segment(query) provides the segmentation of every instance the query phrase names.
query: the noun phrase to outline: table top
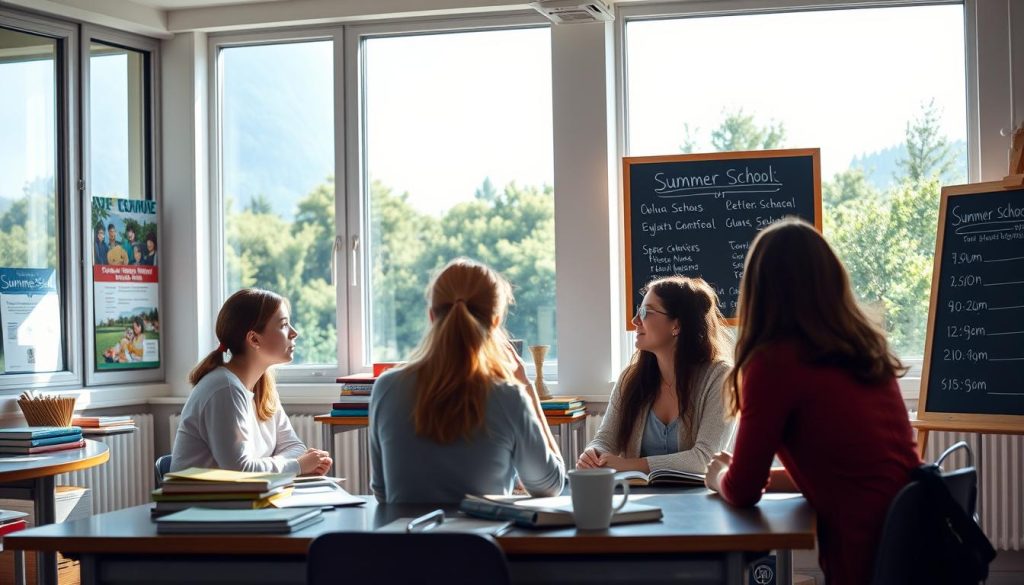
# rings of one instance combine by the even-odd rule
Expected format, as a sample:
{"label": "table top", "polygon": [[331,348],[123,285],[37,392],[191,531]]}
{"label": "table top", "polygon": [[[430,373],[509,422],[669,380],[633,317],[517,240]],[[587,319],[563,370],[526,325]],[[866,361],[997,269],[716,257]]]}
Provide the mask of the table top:
{"label": "table top", "polygon": [[[736,508],[728,505],[716,495],[702,488],[674,489],[661,488],[631,492],[631,499],[661,506],[664,514],[662,521],[614,526],[606,531],[578,531],[574,528],[535,530],[516,528],[505,533],[497,539],[506,554],[631,554],[812,549],[815,543],[815,514],[800,494],[771,495],[752,508]],[[139,506],[76,521],[37,527],[4,536],[5,549],[86,553],[169,554],[305,555],[311,541],[322,533],[341,531],[371,531],[398,518],[417,516],[438,507],[431,505],[380,505],[367,496],[367,504],[357,507],[339,508],[324,512],[323,521],[291,534],[281,535],[262,534],[158,535],[150,514],[150,505]]]}
{"label": "table top", "polygon": [[93,467],[106,462],[109,458],[109,447],[105,444],[96,440],[86,439],[84,448],[74,449],[27,455],[0,455],[0,483],[34,479]]}

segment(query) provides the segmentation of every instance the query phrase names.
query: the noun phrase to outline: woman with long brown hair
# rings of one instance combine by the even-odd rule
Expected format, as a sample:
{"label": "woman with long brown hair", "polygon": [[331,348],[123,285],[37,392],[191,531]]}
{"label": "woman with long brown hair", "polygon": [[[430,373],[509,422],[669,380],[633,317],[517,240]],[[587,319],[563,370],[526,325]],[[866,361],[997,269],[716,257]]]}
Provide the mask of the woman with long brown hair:
{"label": "woman with long brown hair", "polygon": [[512,295],[510,284],[493,270],[481,264],[461,257],[449,263],[433,279],[427,290],[430,328],[407,364],[384,373],[374,384],[370,407],[371,488],[380,502],[458,502],[467,494],[511,493],[516,476],[531,495],[557,495],[562,489],[566,472],[555,440],[546,423],[537,394],[526,377],[523,362],[512,348],[502,326]]}
{"label": "woman with long brown hair", "polygon": [[703,279],[672,276],[653,281],[646,287],[644,299],[633,319],[636,330],[636,351],[609,397],[608,407],[599,430],[577,462],[578,468],[610,467],[620,471],[637,470],[647,473],[665,468],[702,474],[713,454],[728,443],[730,426],[725,421],[721,389],[730,368],[728,362],[729,341],[718,306],[717,294]]}
{"label": "woman with long brown hair", "polygon": [[[215,329],[219,345],[190,372],[189,381],[194,387],[183,408],[172,452],[171,471],[194,467],[252,471],[290,472],[307,475],[324,475],[333,462],[325,451],[305,447],[294,431],[280,404],[270,366],[291,362],[298,332],[291,326],[288,303],[276,293],[249,287],[238,291],[228,298],[218,315]],[[225,362],[224,355],[230,351],[230,360]]]}
{"label": "woman with long brown hair", "polygon": [[[896,381],[906,370],[889,349],[884,333],[857,306],[846,271],[824,238],[804,221],[788,219],[769,226],[756,237],[749,251],[741,284],[739,307],[740,331],[735,352],[735,368],[727,383],[730,414],[740,416],[734,454],[718,453],[707,469],[706,484],[734,506],[755,505],[764,490],[802,491],[818,515],[820,560],[828,585],[868,584],[885,514],[893,497],[909,480],[911,470],[919,464],[906,409]],[[776,453],[785,468],[770,469]]]}

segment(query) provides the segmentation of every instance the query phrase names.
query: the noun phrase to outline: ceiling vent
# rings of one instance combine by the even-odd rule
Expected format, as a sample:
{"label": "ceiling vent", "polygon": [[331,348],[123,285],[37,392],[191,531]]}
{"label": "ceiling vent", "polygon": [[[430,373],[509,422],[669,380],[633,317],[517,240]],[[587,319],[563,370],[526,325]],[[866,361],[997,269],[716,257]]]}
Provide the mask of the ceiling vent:
{"label": "ceiling vent", "polygon": [[614,16],[609,6],[601,0],[542,0],[535,2],[531,2],[530,6],[545,16],[555,24],[565,24],[599,22],[606,22],[614,20]]}

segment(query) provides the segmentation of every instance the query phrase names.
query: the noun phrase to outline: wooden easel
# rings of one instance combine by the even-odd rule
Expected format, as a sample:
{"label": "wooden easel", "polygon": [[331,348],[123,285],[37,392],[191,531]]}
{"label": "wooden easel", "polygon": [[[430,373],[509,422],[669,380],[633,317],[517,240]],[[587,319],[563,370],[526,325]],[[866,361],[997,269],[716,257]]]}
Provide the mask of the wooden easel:
{"label": "wooden easel", "polygon": [[1012,136],[1011,145],[1009,171],[1008,176],[1004,178],[1003,184],[1007,187],[1014,187],[1024,185],[1024,122],[1020,127],[1015,130]]}

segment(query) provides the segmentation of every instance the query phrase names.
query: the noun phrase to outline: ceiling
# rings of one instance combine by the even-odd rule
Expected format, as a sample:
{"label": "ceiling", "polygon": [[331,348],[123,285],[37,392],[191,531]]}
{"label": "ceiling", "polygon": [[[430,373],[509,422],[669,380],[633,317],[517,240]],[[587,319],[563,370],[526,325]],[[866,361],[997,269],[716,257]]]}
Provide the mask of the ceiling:
{"label": "ceiling", "polygon": [[290,1],[288,0],[132,0],[134,3],[162,10],[173,10],[195,8],[201,8],[215,6],[254,4],[257,3]]}

